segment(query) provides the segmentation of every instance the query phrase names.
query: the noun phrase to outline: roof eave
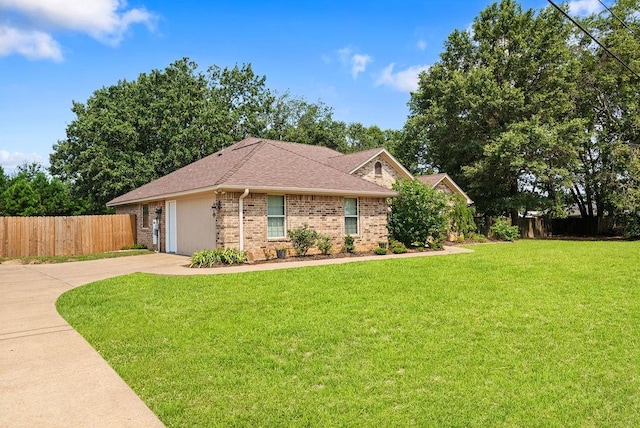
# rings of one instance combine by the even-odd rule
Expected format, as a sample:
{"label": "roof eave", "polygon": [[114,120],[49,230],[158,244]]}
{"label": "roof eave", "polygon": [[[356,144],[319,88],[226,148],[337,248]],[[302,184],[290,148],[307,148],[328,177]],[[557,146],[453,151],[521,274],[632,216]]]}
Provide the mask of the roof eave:
{"label": "roof eave", "polygon": [[248,188],[251,192],[264,193],[282,193],[291,194],[312,195],[335,196],[352,196],[375,197],[381,197],[385,198],[398,196],[397,192],[391,190],[383,189],[379,191],[339,189],[317,188],[283,187],[273,186],[228,185],[220,187],[216,190],[233,191],[243,191]]}
{"label": "roof eave", "polygon": [[334,189],[325,189],[267,186],[233,185],[217,185],[208,187],[179,192],[149,196],[149,197],[129,199],[124,201],[112,202],[107,202],[107,207],[112,207],[161,200],[171,199],[203,193],[219,191],[237,191],[241,192],[248,188],[251,192],[266,193],[279,193],[308,195],[370,197],[379,197],[383,198],[396,197],[399,193],[389,190],[374,191],[360,190]]}
{"label": "roof eave", "polygon": [[203,193],[210,191],[215,191],[220,187],[216,185],[217,186],[210,186],[202,188],[188,190],[184,191],[176,192],[165,194],[159,194],[146,197],[129,199],[122,201],[115,202],[111,201],[107,202],[106,207],[112,207],[131,204],[136,203],[148,202],[152,201],[163,200]]}

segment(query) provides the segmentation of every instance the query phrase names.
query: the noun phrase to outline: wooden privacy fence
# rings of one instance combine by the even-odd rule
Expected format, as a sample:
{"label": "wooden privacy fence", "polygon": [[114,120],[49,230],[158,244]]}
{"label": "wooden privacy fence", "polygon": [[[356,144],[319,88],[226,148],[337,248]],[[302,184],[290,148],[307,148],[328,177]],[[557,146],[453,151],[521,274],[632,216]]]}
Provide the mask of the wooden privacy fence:
{"label": "wooden privacy fence", "polygon": [[543,218],[518,218],[517,225],[520,229],[521,237],[526,238],[544,238],[552,236],[552,231],[551,226],[547,220]]}
{"label": "wooden privacy fence", "polygon": [[561,235],[568,236],[596,236],[614,234],[615,222],[612,217],[599,217],[597,218],[572,218],[556,219],[534,218],[518,218],[517,224],[523,238],[542,238]]}
{"label": "wooden privacy fence", "polygon": [[125,246],[134,245],[136,238],[136,224],[135,215],[124,215],[67,216],[53,217],[0,217],[0,257],[51,256],[81,255],[119,250]]}
{"label": "wooden privacy fence", "polygon": [[[547,238],[560,235],[567,236],[588,236],[611,235],[615,233],[616,225],[613,217],[584,218],[547,219],[540,217],[536,218],[519,218],[515,224],[519,227],[521,238]],[[490,227],[494,222],[495,218],[476,218],[476,225],[480,233],[491,236]]]}

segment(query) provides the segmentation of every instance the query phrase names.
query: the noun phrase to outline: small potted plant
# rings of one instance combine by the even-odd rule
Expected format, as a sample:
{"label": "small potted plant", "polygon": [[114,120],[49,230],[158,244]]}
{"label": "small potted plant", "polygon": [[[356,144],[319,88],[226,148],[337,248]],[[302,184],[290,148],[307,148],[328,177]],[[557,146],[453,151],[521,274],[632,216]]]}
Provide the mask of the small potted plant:
{"label": "small potted plant", "polygon": [[276,254],[278,259],[285,259],[287,250],[287,247],[279,247],[281,248],[276,248]]}

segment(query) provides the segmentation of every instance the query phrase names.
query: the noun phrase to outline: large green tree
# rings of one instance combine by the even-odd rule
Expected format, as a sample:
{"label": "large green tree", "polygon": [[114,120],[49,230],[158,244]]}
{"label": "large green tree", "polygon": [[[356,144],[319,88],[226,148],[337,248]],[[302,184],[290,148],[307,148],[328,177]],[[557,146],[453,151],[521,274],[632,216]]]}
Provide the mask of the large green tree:
{"label": "large green tree", "polygon": [[77,118],[67,127],[67,138],[57,143],[50,158],[52,174],[71,186],[77,196],[90,201],[92,212],[103,212],[106,202],[115,197],[249,136],[269,138],[329,147],[342,152],[355,151],[381,145],[394,146],[399,137],[394,131],[382,131],[375,126],[367,128],[359,124],[346,124],[333,118],[333,109],[322,102],[313,103],[286,93],[277,97],[266,86],[266,77],[255,75],[250,65],[230,68],[210,67],[205,73],[199,72],[197,64],[185,58],[172,64],[165,69],[143,73],[134,81],[124,81],[95,91],[86,103],[74,102],[72,109]]}
{"label": "large green tree", "polygon": [[76,117],[67,128],[67,138],[54,145],[54,151],[50,157],[52,174],[73,185],[73,189],[79,197],[90,198],[92,212],[102,212],[108,200],[181,167],[247,136],[261,134],[266,128],[263,112],[269,109],[274,98],[265,86],[265,77],[255,75],[250,65],[228,68],[210,67],[205,74],[198,70],[197,64],[185,58],[172,64],[165,69],[142,74],[134,81],[121,81],[114,85],[95,91],[86,103],[74,102],[72,109]]}
{"label": "large green tree", "polygon": [[41,203],[39,196],[28,181],[23,177],[17,177],[12,183],[3,193],[3,215],[8,216],[29,216],[44,215]]}
{"label": "large green tree", "polygon": [[91,212],[104,212],[106,202],[113,198],[249,136],[268,138],[324,146],[343,152],[357,151],[384,145],[394,152],[401,152],[402,132],[390,130],[384,131],[375,126],[369,128],[357,123],[347,124],[333,118],[333,109],[322,102],[312,103],[288,93],[278,96],[266,87],[266,78],[255,74],[250,65],[230,68],[211,67],[204,73],[199,71],[197,64],[185,58],[161,70],[143,73],[134,81],[121,81],[114,85],[96,90],[85,103],[74,102],[72,109],[76,117],[67,128],[67,138],[54,145],[54,151],[50,158],[52,174],[68,184],[78,198],[89,201]]}
{"label": "large green tree", "polygon": [[[625,180],[636,152],[627,150],[628,146],[640,143],[639,79],[626,69],[614,58],[582,31],[577,30],[571,47],[577,58],[577,77],[580,84],[575,86],[575,93],[571,95],[575,101],[576,113],[584,119],[584,136],[578,147],[579,162],[574,170],[573,182],[570,187],[571,201],[577,205],[583,217],[592,217],[616,213],[620,193],[626,194]],[[585,18],[581,23],[591,34],[596,34],[601,43],[636,71],[640,72],[640,42],[637,36],[640,32],[638,11],[640,4],[639,0],[621,0],[602,12]]]}
{"label": "large green tree", "polygon": [[84,202],[72,197],[69,186],[62,183],[59,179],[48,177],[43,166],[36,163],[26,163],[18,167],[16,174],[10,177],[5,175],[0,168],[0,215],[11,216],[49,216],[82,214],[86,209]]}
{"label": "large green tree", "polygon": [[275,98],[271,108],[265,112],[267,127],[266,131],[253,136],[328,147],[343,152],[347,150],[345,139],[346,126],[344,122],[335,120],[333,116],[333,109],[322,102],[311,103],[301,97],[296,97],[287,92]]}
{"label": "large green tree", "polygon": [[510,214],[514,216],[521,210],[559,206],[563,186],[570,178],[570,166],[577,156],[575,146],[583,129],[580,118],[570,119],[573,106],[571,98],[575,64],[567,43],[572,29],[554,9],[547,8],[540,11],[524,10],[515,0],[503,0],[483,10],[468,31],[454,31],[447,40],[439,61],[420,75],[418,90],[412,94],[406,132],[413,136],[415,148],[426,152],[415,155],[415,160],[448,173],[466,189],[475,201],[479,211],[486,214]]}

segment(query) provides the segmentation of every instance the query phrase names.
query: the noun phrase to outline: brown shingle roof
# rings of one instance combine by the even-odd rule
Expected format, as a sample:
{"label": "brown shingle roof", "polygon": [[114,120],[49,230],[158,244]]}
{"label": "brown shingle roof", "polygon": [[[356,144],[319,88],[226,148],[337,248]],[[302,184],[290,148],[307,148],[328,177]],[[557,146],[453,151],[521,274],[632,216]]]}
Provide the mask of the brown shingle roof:
{"label": "brown shingle roof", "polygon": [[234,189],[249,188],[255,190],[281,191],[323,194],[335,194],[388,197],[397,195],[394,192],[353,175],[333,166],[329,160],[342,156],[339,152],[324,147],[255,138],[247,138],[223,150],[206,157],[112,200],[106,205],[111,206],[144,200],[160,199],[166,196],[190,193],[212,189]]}
{"label": "brown shingle roof", "polygon": [[376,148],[344,155],[340,154],[338,156],[334,156],[328,159],[328,164],[344,172],[349,173],[368,160],[383,152],[383,148]]}
{"label": "brown shingle roof", "polygon": [[429,184],[433,187],[437,185],[447,174],[445,173],[437,173],[439,174],[434,174],[417,176],[416,179],[425,184]]}

